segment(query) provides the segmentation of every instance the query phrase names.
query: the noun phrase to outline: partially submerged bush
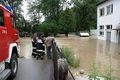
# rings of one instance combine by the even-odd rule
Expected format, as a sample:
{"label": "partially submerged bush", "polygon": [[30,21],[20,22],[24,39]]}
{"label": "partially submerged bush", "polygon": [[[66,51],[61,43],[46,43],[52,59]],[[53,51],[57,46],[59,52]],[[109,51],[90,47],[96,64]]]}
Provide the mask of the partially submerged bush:
{"label": "partially submerged bush", "polygon": [[61,50],[64,56],[67,60],[67,62],[68,62],[70,66],[75,68],[79,67],[80,62],[78,61],[80,60],[76,59],[72,51],[68,48],[62,48]]}

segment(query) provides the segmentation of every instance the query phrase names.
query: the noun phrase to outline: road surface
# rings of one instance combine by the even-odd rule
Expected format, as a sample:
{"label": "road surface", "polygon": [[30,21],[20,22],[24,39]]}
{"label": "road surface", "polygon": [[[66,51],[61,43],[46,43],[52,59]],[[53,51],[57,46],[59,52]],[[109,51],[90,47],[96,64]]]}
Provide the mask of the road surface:
{"label": "road surface", "polygon": [[14,80],[54,80],[53,75],[53,65],[52,60],[47,60],[47,58],[46,58],[43,60],[36,60],[36,59],[31,57],[32,50],[31,39],[29,38],[24,38],[20,39],[20,44],[19,42],[20,46],[20,56],[21,58],[19,60],[19,64],[18,68],[19,67],[17,76],[16,77]]}

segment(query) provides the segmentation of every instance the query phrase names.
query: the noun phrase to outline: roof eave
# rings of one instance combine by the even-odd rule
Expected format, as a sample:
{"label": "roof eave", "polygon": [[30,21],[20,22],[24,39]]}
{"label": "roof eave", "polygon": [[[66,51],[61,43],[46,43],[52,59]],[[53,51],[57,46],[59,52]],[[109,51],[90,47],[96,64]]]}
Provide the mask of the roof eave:
{"label": "roof eave", "polygon": [[110,0],[104,0],[100,2],[96,5],[98,6]]}

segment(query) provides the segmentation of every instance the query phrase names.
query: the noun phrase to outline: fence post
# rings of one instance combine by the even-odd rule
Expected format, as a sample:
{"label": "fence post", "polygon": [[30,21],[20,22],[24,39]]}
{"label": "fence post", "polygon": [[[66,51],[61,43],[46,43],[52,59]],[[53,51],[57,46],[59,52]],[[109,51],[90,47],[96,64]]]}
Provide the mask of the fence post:
{"label": "fence post", "polygon": [[[75,79],[72,73],[68,67],[68,65],[67,61],[64,57],[60,51],[58,47],[57,47],[55,42],[53,42],[52,45],[53,61],[54,69],[54,79],[57,80],[67,80],[68,75],[68,71],[69,72],[72,78],[72,80],[76,80]],[[61,55],[62,55],[62,56],[61,57]]]}
{"label": "fence post", "polygon": [[55,49],[55,43],[53,43],[52,46],[53,60],[54,68],[54,79],[57,80],[58,80],[58,64],[57,59],[58,61],[58,56]]}

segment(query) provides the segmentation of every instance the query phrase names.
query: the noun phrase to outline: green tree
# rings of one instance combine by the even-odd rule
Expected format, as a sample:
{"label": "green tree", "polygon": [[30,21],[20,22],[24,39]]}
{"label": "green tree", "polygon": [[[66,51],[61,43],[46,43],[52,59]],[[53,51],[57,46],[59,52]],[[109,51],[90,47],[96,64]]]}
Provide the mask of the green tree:
{"label": "green tree", "polygon": [[[24,0],[8,0],[8,4],[13,8],[13,14],[15,15],[16,19],[17,25],[20,31],[22,31],[23,23],[24,21],[22,13],[21,15],[22,11],[21,7],[22,5],[22,1]],[[5,1],[4,3],[5,0],[0,0],[0,3],[4,5],[5,5]]]}
{"label": "green tree", "polygon": [[4,4],[2,0],[0,0],[0,4]]}
{"label": "green tree", "polygon": [[49,21],[53,20],[51,21],[56,21],[57,24],[59,19],[59,14],[61,10],[63,10],[64,3],[65,4],[70,3],[66,0],[33,0],[35,1],[31,0],[27,0],[29,4],[29,14],[32,15],[31,19],[34,19],[36,14],[37,17],[37,13],[41,13],[44,15],[42,16],[46,16],[45,17],[46,22],[47,20]]}
{"label": "green tree", "polygon": [[[41,25],[51,24],[49,26],[54,23],[56,27],[52,28],[53,30],[52,31],[56,29],[58,30],[59,29],[58,25],[60,24],[58,23],[60,10],[64,9],[61,7],[64,7],[60,4],[64,4],[63,3],[67,1],[65,0],[33,0],[35,1],[31,0],[27,0],[29,3],[29,13],[31,20],[32,25],[34,26],[34,27],[35,32],[37,27],[39,27],[37,26],[41,24]],[[46,17],[45,18],[45,22],[44,20],[45,23],[43,24],[41,22],[42,16]],[[56,32],[58,32],[57,30]],[[56,34],[55,32],[54,34]]]}
{"label": "green tree", "polygon": [[89,29],[95,29],[97,26],[97,6],[95,5],[97,5],[99,1],[102,1],[100,0],[85,0],[86,2],[87,10],[89,13],[87,16],[89,21],[88,26],[89,24]]}
{"label": "green tree", "polygon": [[48,19],[52,20],[52,19],[56,21],[58,20],[59,6],[60,0],[41,0],[41,4],[42,2],[41,6],[40,4],[41,10],[47,19],[50,20]]}
{"label": "green tree", "polygon": [[91,29],[96,28],[97,24],[96,26],[97,22],[97,10],[96,12],[97,8],[97,5],[96,7],[97,3],[101,0],[73,0],[75,7],[74,5],[74,10],[76,17],[76,31],[88,30],[88,32],[91,28],[93,28]]}
{"label": "green tree", "polygon": [[[24,0],[7,0],[8,2],[7,6],[9,4],[12,8],[15,16],[16,13],[17,14],[21,14],[22,11],[21,7],[22,5],[22,1]],[[3,5],[5,5],[6,1],[5,3],[5,0],[0,0],[0,3]]]}
{"label": "green tree", "polygon": [[39,8],[40,3],[41,5],[41,0],[27,0],[28,4],[29,4],[28,7],[29,7],[28,10],[29,11],[28,14],[30,17],[31,21],[33,24],[34,25],[39,24],[42,16],[41,8]]}
{"label": "green tree", "polygon": [[62,32],[63,30],[63,34],[64,32],[67,37],[69,33],[70,32],[74,31],[75,23],[74,15],[72,10],[68,8],[65,10],[60,12],[59,19],[59,25]]}
{"label": "green tree", "polygon": [[53,23],[50,23],[46,22],[48,23],[45,22],[36,27],[36,31],[39,32],[43,32],[45,35],[46,37],[48,34],[49,33],[55,34],[53,35],[56,36],[58,32],[57,24]]}
{"label": "green tree", "polygon": [[84,2],[76,2],[75,5],[74,9],[76,21],[76,31],[85,30],[89,29],[88,28],[88,23],[87,14],[88,14],[87,10],[87,6],[85,6]]}

